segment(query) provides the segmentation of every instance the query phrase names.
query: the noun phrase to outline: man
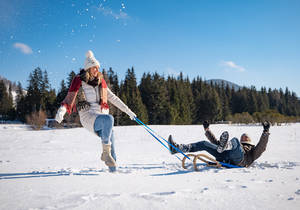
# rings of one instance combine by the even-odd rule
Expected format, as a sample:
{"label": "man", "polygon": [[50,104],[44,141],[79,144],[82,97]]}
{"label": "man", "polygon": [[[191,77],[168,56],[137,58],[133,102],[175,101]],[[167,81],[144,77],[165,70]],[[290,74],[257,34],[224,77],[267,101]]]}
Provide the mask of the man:
{"label": "man", "polygon": [[[245,133],[241,135],[240,141],[235,137],[228,141],[229,135],[227,131],[223,132],[220,137],[220,140],[217,140],[214,135],[209,128],[209,124],[206,120],[203,124],[206,136],[210,142],[206,141],[202,141],[190,144],[178,144],[173,140],[171,134],[168,139],[169,143],[173,145],[184,152],[189,152],[206,151],[215,157],[217,161],[231,164],[243,167],[249,167],[255,160],[259,158],[266,149],[270,133],[269,134],[270,123],[266,122],[262,123],[263,127],[263,132],[257,145],[254,145],[251,141],[250,137]],[[169,144],[171,155],[177,153],[177,150],[170,145]]]}

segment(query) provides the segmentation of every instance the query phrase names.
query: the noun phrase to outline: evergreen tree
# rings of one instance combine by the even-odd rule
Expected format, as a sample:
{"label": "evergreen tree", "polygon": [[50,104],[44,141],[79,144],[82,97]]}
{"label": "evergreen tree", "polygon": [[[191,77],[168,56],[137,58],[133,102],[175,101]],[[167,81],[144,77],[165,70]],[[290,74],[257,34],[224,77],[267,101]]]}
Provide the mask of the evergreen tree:
{"label": "evergreen tree", "polygon": [[170,118],[168,109],[169,107],[167,86],[165,81],[163,77],[161,77],[157,72],[152,75],[148,74],[144,74],[140,84],[139,88],[142,94],[142,99],[147,109],[149,118],[149,123],[152,124],[169,124],[170,120],[169,121]]}
{"label": "evergreen tree", "polygon": [[23,94],[20,85],[18,89],[18,94],[17,101],[18,99],[17,108],[17,112],[19,120],[25,121],[25,117],[33,112],[37,112],[41,110],[47,111],[48,117],[53,117],[55,109],[54,110],[55,100],[55,90],[51,90],[50,84],[49,83],[48,74],[46,70],[43,72],[38,66],[31,74],[30,72],[28,83],[27,93],[23,99]]}
{"label": "evergreen tree", "polygon": [[247,112],[248,103],[247,98],[247,92],[246,88],[241,88],[243,89],[240,89],[236,92],[233,93],[232,98],[232,114],[239,113]]}
{"label": "evergreen tree", "polygon": [[[77,74],[73,71],[71,71],[68,75],[67,79],[67,83],[66,85],[65,80],[62,80],[60,86],[60,88],[55,100],[56,108],[54,114],[61,105],[62,101],[64,100],[68,93],[68,91],[74,78],[76,75]],[[72,112],[71,114],[66,114],[64,118],[65,122],[66,122],[68,127],[74,127],[81,126],[81,125],[79,117],[77,109],[76,112]]]}
{"label": "evergreen tree", "polygon": [[202,98],[204,94],[205,90],[206,92],[207,84],[201,80],[203,79],[199,77],[197,77],[197,78],[193,80],[191,87],[192,87],[193,96],[194,100],[193,119],[193,123],[195,124],[202,123],[203,121],[202,115],[199,109],[200,109],[201,104],[202,102]]}
{"label": "evergreen tree", "polygon": [[16,111],[17,119],[22,120],[20,121],[25,121],[25,117],[24,113],[26,112],[25,109],[26,108],[25,105],[25,96],[21,83],[19,82],[18,84],[16,100]]}
{"label": "evergreen tree", "polygon": [[227,87],[225,89],[224,82],[222,81],[221,87],[218,94],[220,98],[221,102],[222,109],[221,114],[221,120],[226,120],[231,113],[230,108],[229,102],[230,100],[228,96],[231,93],[227,93],[226,94],[227,89],[229,92],[230,90],[228,86],[228,90]]}
{"label": "evergreen tree", "polygon": [[257,92],[254,86],[252,86],[250,90],[249,92],[248,90],[248,107],[247,111],[251,114],[252,114],[258,111],[257,96],[256,94]]}
{"label": "evergreen tree", "polygon": [[291,115],[294,116],[299,116],[300,112],[300,102],[296,94],[297,93],[292,92],[291,96],[290,97],[291,105],[290,110],[291,108]]}
{"label": "evergreen tree", "polygon": [[192,112],[194,108],[193,105],[194,105],[193,100],[193,94],[192,90],[191,85],[188,78],[184,79],[182,73],[181,73],[177,80],[173,78],[169,77],[167,81],[168,92],[169,96],[169,102],[170,102],[168,110],[170,119],[169,124],[191,124],[192,122]]}
{"label": "evergreen tree", "polygon": [[16,105],[23,97],[24,99],[24,92],[22,86],[20,82],[18,82],[16,93],[17,94],[16,97]]}
{"label": "evergreen tree", "polygon": [[25,99],[26,101],[26,107],[28,110],[27,112],[29,113],[38,111],[43,107],[42,90],[43,83],[42,72],[40,68],[36,68],[33,72],[34,73],[30,73],[29,78],[29,85],[27,89],[27,94]]}
{"label": "evergreen tree", "polygon": [[4,84],[3,80],[0,80],[0,119],[8,120],[8,113],[12,106],[10,102],[9,95],[7,91],[6,85]]}
{"label": "evergreen tree", "polygon": [[169,98],[169,102],[168,109],[169,115],[168,124],[176,124],[180,122],[179,110],[180,108],[180,98],[177,89],[177,83],[176,79],[172,77],[168,77],[167,82],[168,92]]}
{"label": "evergreen tree", "polygon": [[202,91],[200,95],[196,98],[196,107],[197,105],[196,114],[196,121],[199,122],[203,122],[204,120],[217,121],[221,119],[221,113],[222,107],[219,96],[218,96],[217,92],[214,88],[210,87],[206,87],[204,91]]}
{"label": "evergreen tree", "polygon": [[68,88],[67,88],[64,80],[62,80],[60,84],[60,88],[56,98],[57,103],[56,104],[57,107],[59,107],[61,103],[64,99],[66,96],[68,92]]}
{"label": "evergreen tree", "polygon": [[9,106],[12,107],[14,106],[13,100],[12,89],[12,84],[10,83],[9,85],[8,94]]}
{"label": "evergreen tree", "polygon": [[274,89],[276,90],[271,90],[271,88],[269,88],[268,93],[269,105],[270,103],[270,109],[277,110],[279,112],[280,99],[280,95],[278,90]]}
{"label": "evergreen tree", "polygon": [[66,80],[62,80],[60,84],[60,88],[56,97],[55,107],[56,105],[57,109],[61,104],[61,103],[65,98],[67,95],[69,89],[73,80],[76,75],[77,74],[73,71],[72,71],[68,74],[67,81],[67,85],[65,81]]}
{"label": "evergreen tree", "polygon": [[286,105],[287,107],[285,100],[284,94],[282,89],[280,87],[279,91],[280,99],[280,104],[278,106],[279,113],[286,115],[285,110],[286,112]]}
{"label": "evergreen tree", "polygon": [[76,75],[77,74],[73,71],[71,71],[68,76],[67,83],[68,81],[67,85],[68,89],[70,87],[73,80]]}
{"label": "evergreen tree", "polygon": [[[119,97],[120,95],[120,88],[117,74],[111,69],[113,68],[109,68],[109,70],[107,74],[108,78],[107,80],[108,86],[113,93],[117,96]],[[110,104],[109,103],[110,110],[110,114],[112,114],[114,118],[115,125],[118,126],[120,124],[120,120],[122,112],[117,108]]]}
{"label": "evergreen tree", "polygon": [[[148,116],[147,114],[145,105],[143,104],[139,89],[138,90],[135,73],[133,66],[132,68],[127,70],[127,73],[124,81],[121,85],[121,92],[120,94],[121,98],[126,105],[136,114],[139,119],[146,123],[148,122]],[[128,118],[128,117],[124,112],[120,120],[120,124],[125,125],[131,124],[135,124],[136,123]]]}
{"label": "evergreen tree", "polygon": [[298,106],[299,108],[299,101],[296,94],[293,92],[292,94],[286,86],[285,95],[284,93],[284,98],[286,106],[285,114],[289,116],[297,116],[299,112],[297,109]]}
{"label": "evergreen tree", "polygon": [[41,80],[41,87],[40,87],[42,94],[47,94],[48,91],[49,93],[50,86],[48,76],[48,74],[46,70],[45,69],[41,77],[42,82]]}
{"label": "evergreen tree", "polygon": [[13,99],[12,90],[12,83],[9,83],[8,102],[9,109],[7,115],[8,115],[8,119],[11,120],[15,120],[16,116],[16,112]]}
{"label": "evergreen tree", "polygon": [[151,98],[149,97],[152,92],[152,81],[151,74],[149,73],[144,73],[142,77],[141,82],[139,86],[139,88],[141,95],[142,100],[145,105],[146,106],[149,119],[150,124],[152,119],[151,114],[150,115],[149,111],[151,104]]}
{"label": "evergreen tree", "polygon": [[51,90],[47,93],[46,104],[46,109],[47,113],[46,111],[48,117],[50,118],[54,118],[57,110],[56,105],[56,93],[55,89],[49,89]]}
{"label": "evergreen tree", "polygon": [[194,107],[194,100],[192,91],[190,83],[189,78],[187,78],[183,79],[183,77],[182,72],[179,77],[179,95],[181,100],[180,101],[180,109],[179,111],[181,119],[181,123],[180,121],[179,124],[191,124],[192,122],[192,118]]}
{"label": "evergreen tree", "polygon": [[263,87],[263,89],[262,87],[260,93],[258,93],[257,101],[258,111],[263,112],[269,109],[270,105],[269,107],[269,100],[266,90],[267,89]]}
{"label": "evergreen tree", "polygon": [[56,94],[54,89],[51,89],[51,85],[49,83],[48,74],[46,70],[45,69],[42,76],[43,80],[41,84],[42,103],[43,107],[41,108],[46,111],[47,117],[52,118],[54,117],[56,110]]}

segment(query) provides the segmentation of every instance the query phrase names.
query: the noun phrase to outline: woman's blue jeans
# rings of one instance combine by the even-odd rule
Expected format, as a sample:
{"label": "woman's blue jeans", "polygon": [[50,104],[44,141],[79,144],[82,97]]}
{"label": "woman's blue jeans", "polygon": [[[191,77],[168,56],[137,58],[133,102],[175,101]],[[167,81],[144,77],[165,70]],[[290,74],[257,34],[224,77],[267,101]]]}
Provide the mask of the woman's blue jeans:
{"label": "woman's blue jeans", "polygon": [[114,135],[113,131],[114,119],[112,115],[102,114],[101,114],[97,116],[97,117],[94,124],[94,130],[96,133],[101,139],[103,144],[107,144],[111,143],[111,153],[112,157],[116,160],[116,157],[114,143]]}
{"label": "woman's blue jeans", "polygon": [[212,142],[205,141],[201,141],[196,143],[192,143],[189,152],[206,151],[215,157],[217,161],[219,161],[235,165],[239,164],[243,159],[244,155],[244,152],[240,143],[238,139],[234,138],[230,140],[232,144],[232,149],[230,150],[226,150],[221,153],[217,152],[217,145],[210,143]]}

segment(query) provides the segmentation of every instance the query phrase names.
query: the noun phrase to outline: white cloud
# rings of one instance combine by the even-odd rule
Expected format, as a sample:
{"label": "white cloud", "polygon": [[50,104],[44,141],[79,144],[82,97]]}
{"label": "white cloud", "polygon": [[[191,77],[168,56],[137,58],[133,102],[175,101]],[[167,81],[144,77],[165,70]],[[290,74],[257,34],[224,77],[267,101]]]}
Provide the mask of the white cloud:
{"label": "white cloud", "polygon": [[244,72],[245,70],[245,68],[236,64],[232,61],[223,61],[222,64],[222,66],[228,67],[232,69],[239,70],[237,71]]}
{"label": "white cloud", "polygon": [[112,16],[114,19],[119,20],[125,20],[130,18],[130,17],[126,12],[122,11],[122,10],[121,8],[119,12],[114,12],[111,8],[107,7],[105,7],[101,6],[97,8],[103,15],[108,16]]}
{"label": "white cloud", "polygon": [[27,45],[23,43],[14,43],[14,48],[19,49],[22,53],[27,54],[32,54],[33,52],[31,48]]}

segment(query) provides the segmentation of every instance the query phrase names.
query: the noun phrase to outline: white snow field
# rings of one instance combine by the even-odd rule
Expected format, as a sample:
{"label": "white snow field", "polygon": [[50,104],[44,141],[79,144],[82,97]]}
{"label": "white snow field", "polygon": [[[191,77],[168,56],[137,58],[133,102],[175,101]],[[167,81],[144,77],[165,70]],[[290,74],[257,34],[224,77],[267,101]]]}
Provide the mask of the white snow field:
{"label": "white snow field", "polygon": [[[274,209],[300,209],[300,124],[295,124],[271,127],[269,143],[266,151],[251,168],[229,169],[217,169],[203,166],[199,172],[195,172],[191,166],[186,170],[181,167],[181,162],[163,147],[140,126],[126,126],[114,128],[117,154],[118,158],[118,173],[109,173],[104,163],[100,161],[100,157],[102,149],[100,139],[95,135],[90,133],[83,128],[34,131],[23,125],[1,124],[0,129],[0,210],[27,209],[33,210],[40,209],[157,209]],[[174,140],[180,143],[186,143],[206,139],[201,125],[193,126],[149,126],[166,139],[170,133],[174,135]],[[231,137],[235,136],[239,138],[242,133],[247,132],[256,144],[261,134],[262,126],[214,125],[210,125],[211,130],[218,136],[225,130],[229,131]]]}

